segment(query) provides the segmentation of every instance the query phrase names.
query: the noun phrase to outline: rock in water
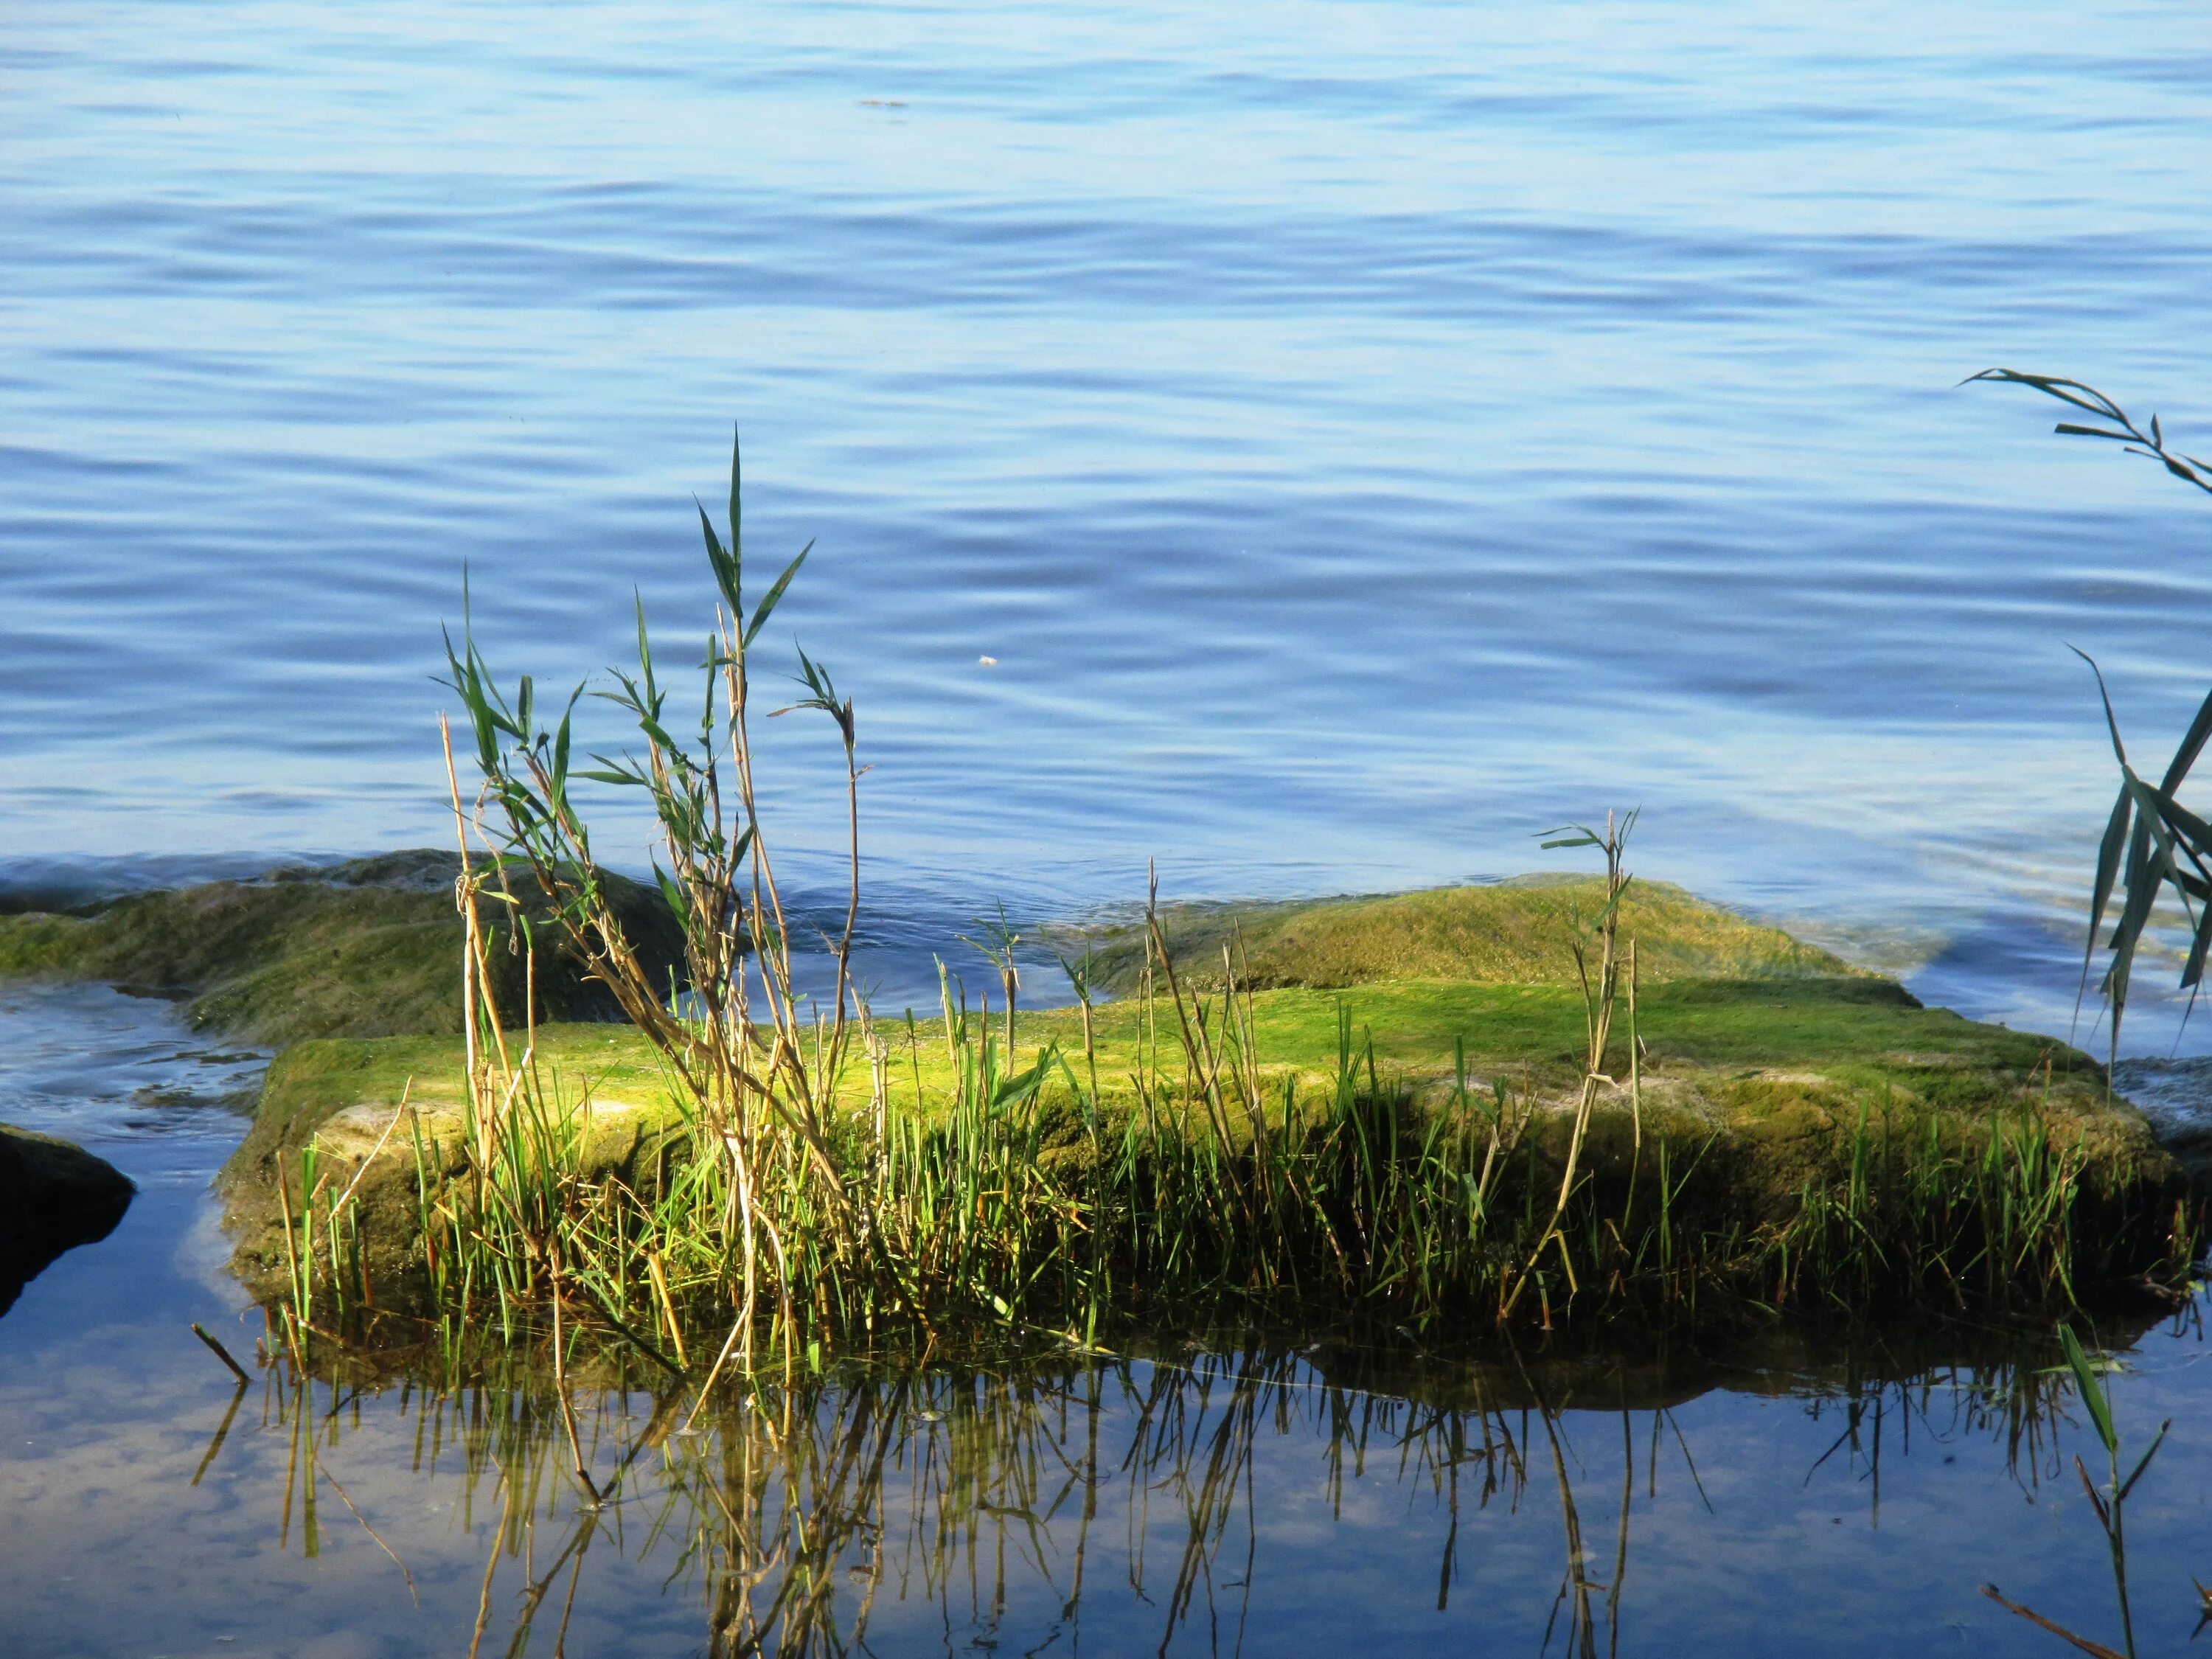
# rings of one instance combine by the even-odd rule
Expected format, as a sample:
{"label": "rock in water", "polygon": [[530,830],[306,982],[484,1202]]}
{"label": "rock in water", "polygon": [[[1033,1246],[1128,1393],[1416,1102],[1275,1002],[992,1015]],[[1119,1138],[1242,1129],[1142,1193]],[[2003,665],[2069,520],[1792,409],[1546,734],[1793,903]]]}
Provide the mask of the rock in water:
{"label": "rock in water", "polygon": [[[0,980],[105,981],[188,998],[185,1012],[191,1026],[276,1048],[313,1037],[397,1036],[460,1030],[464,925],[453,902],[457,855],[428,849],[386,854],[331,866],[275,869],[252,880],[226,880],[94,902],[71,913],[0,915]],[[489,948],[486,968],[511,1028],[523,1025],[526,989],[535,987],[539,1022],[618,1019],[616,1000],[567,950],[543,898],[532,893],[514,911],[493,898],[483,904]],[[685,961],[683,927],[657,889],[599,872],[627,939],[656,983],[681,981]],[[535,924],[529,951],[510,927],[518,912]]]}
{"label": "rock in water", "polygon": [[106,1161],[68,1141],[0,1123],[0,1314],[12,1305],[22,1285],[66,1250],[105,1238],[121,1220],[137,1191],[131,1182]]}

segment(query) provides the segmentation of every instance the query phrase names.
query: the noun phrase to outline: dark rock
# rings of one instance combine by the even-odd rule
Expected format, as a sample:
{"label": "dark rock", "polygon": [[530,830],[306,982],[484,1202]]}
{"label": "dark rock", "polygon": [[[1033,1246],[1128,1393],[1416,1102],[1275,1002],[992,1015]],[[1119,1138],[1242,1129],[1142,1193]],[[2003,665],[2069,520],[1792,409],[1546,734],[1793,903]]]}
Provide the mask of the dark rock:
{"label": "dark rock", "polygon": [[122,1219],[137,1190],[130,1180],[104,1160],[65,1140],[0,1123],[0,1314],[12,1305],[23,1285],[67,1249],[105,1238]]}

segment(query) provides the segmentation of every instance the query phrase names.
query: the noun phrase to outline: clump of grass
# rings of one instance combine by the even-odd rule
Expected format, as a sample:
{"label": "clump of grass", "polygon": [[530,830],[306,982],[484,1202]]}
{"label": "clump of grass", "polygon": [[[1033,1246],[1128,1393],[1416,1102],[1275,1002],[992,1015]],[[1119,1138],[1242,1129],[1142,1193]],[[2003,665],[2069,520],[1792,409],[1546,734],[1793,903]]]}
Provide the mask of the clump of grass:
{"label": "clump of grass", "polygon": [[[453,1146],[414,1127],[416,1256],[410,1267],[441,1348],[550,1335],[561,1365],[582,1333],[672,1373],[817,1365],[826,1348],[904,1345],[923,1351],[1018,1336],[1090,1350],[1148,1321],[1259,1316],[1401,1328],[1425,1342],[1505,1322],[1552,1324],[1580,1309],[1639,1310],[1658,1318],[1933,1297],[1950,1306],[2070,1300],[2086,1251],[2103,1267],[2116,1238],[2138,1270],[2195,1253],[2191,1220],[2104,1210],[2082,1181],[2086,1156],[2030,1110],[1959,1132],[1911,1116],[1920,1141],[1863,1112],[1843,1182],[1812,1179],[1779,1211],[1753,1205],[1719,1130],[1686,1115],[1644,1112],[1622,823],[1556,839],[1605,855],[1602,905],[1575,952],[1586,995],[1580,1065],[1564,1096],[1533,1071],[1477,1079],[1460,1059],[1441,1093],[1393,1068],[1340,1005],[1333,1055],[1319,1073],[1270,1059],[1249,961],[1234,931],[1201,963],[1179,951],[1153,890],[1123,1046],[1104,1066],[1091,990],[1096,959],[1076,965],[1081,1026],[1017,1023],[1016,936],[1002,915],[975,940],[998,977],[999,1008],[943,973],[937,1030],[883,1020],[854,987],[849,957],[860,901],[858,721],[821,664],[799,654],[797,708],[826,717],[845,793],[849,883],[830,998],[809,1004],[793,986],[791,931],[755,782],[757,642],[805,553],[746,609],[736,462],[726,535],[700,515],[719,603],[707,641],[703,684],[677,702],[640,617],[636,663],[604,694],[636,727],[641,750],[574,767],[576,688],[549,727],[526,678],[504,696],[471,640],[448,652],[482,786],[471,801],[453,780],[463,872],[466,1130]],[[546,1064],[532,1012],[489,969],[503,928],[554,931],[650,1042],[678,1114],[672,1130],[617,1168],[592,1156],[587,1088]],[[353,1196],[315,1169],[313,1146],[280,1179],[290,1340],[392,1311],[399,1287],[370,1284]],[[658,885],[684,930],[684,982],[655,981],[619,909],[569,786],[580,775],[642,792],[659,823]],[[1626,1066],[1611,1061],[1617,1003],[1630,1021]]]}

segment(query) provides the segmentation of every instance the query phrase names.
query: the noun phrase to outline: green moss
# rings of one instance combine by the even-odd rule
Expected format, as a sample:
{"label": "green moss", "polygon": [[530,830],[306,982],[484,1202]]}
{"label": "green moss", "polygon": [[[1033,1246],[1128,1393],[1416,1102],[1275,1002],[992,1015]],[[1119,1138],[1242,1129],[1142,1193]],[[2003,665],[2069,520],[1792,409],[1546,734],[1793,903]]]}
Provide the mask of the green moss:
{"label": "green moss", "polygon": [[[2138,1112],[2107,1097],[2097,1063],[2064,1044],[1922,1007],[1898,986],[1869,977],[1663,982],[1638,1000],[1646,1121],[1697,1141],[1717,1133],[1742,1139],[1770,1169],[1761,1184],[1795,1191],[1806,1158],[1779,1150],[1811,1138],[1825,1159],[1848,1143],[1863,1110],[1897,1136],[1937,1121],[1951,1145],[1996,1114],[2031,1112],[2113,1166],[2138,1164],[2163,1181],[2172,1170]],[[1295,989],[1257,993],[1251,1001],[1255,1037],[1267,1073],[1319,1091],[1335,1076],[1342,1018],[1349,1017],[1352,1058],[1439,1100],[1454,1078],[1456,1044],[1478,1092],[1492,1080],[1555,1107],[1577,1085],[1583,1016],[1580,996],[1565,988],[1410,981],[1329,993]],[[403,1090],[434,1110],[459,1101],[462,1054],[458,1036],[303,1043],[273,1066],[262,1115],[238,1162],[264,1160],[281,1145],[295,1149],[331,1115],[364,1100],[397,1102]],[[630,1027],[550,1026],[538,1031],[539,1065],[563,1079],[563,1095],[593,1093],[673,1112],[657,1060],[646,1040]],[[1109,1104],[1130,1099],[1126,1078],[1142,1068],[1155,1018],[1164,1065],[1179,1073],[1182,1063],[1170,1009],[1125,1002],[1101,1006],[1094,1021],[1102,1091]],[[941,1021],[891,1027],[893,1087],[901,1098],[939,1102],[949,1096],[951,1075]],[[1020,1015],[1017,1032],[1024,1060],[1049,1042],[1083,1068],[1080,1014],[1060,1010]],[[1628,1126],[1630,1100],[1625,1088],[1605,1091],[1600,1116]],[[1609,1065],[1625,1084],[1628,1071],[1625,1035]],[[856,1075],[848,1094],[866,1093]]]}
{"label": "green moss", "polygon": [[[1492,984],[1567,983],[1576,977],[1570,942],[1594,922],[1604,902],[1604,884],[1596,878],[1527,877],[1498,884],[1285,904],[1183,907],[1163,913],[1163,929],[1181,972],[1188,982],[1213,986],[1222,981],[1222,950],[1232,948],[1239,981],[1258,988],[1340,987],[1410,979],[1450,980]],[[1672,884],[1638,881],[1624,898],[1620,935],[1637,941],[1640,975],[1647,982],[1687,977],[1737,979],[1849,975],[1854,970],[1830,953],[1702,902]],[[1133,924],[1076,935],[1097,949],[1102,983],[1124,993],[1134,988],[1145,962],[1144,930]]]}
{"label": "green moss", "polygon": [[[380,856],[323,870],[283,870],[254,881],[226,881],[127,897],[83,914],[0,915],[0,977],[111,981],[187,996],[193,1024],[275,1046],[328,1035],[381,1036],[459,1030],[463,925],[452,897],[458,862],[453,854],[424,851]],[[541,943],[535,968],[540,1018],[548,1019],[611,1018],[612,1000],[562,953]],[[673,971],[681,958],[681,933],[657,893],[611,876],[629,938],[661,971]],[[518,1022],[528,972],[520,950],[494,949],[495,990]]]}
{"label": "green moss", "polygon": [[[1882,1087],[1923,1109],[1972,1115],[2043,1082],[2047,1065],[2054,1093],[2101,1092],[2103,1071],[2091,1059],[2051,1039],[1967,1021],[1948,1011],[1923,1008],[1897,985],[1873,978],[1677,982],[1651,988],[1638,1001],[1646,1082],[1692,1079],[1717,1103],[1743,1112],[1794,1098],[1831,1099]],[[1450,1075],[1457,1042],[1477,1083],[1496,1078],[1546,1091],[1575,1081],[1584,1026],[1580,997],[1563,986],[1497,986],[1414,981],[1333,991],[1261,991],[1252,998],[1255,1037],[1267,1069],[1319,1078],[1333,1075],[1339,1060],[1340,1018],[1348,1014],[1355,1058],[1371,1051],[1379,1067],[1432,1083]],[[458,1100],[462,1049],[459,1036],[305,1043],[283,1054],[270,1071],[269,1103],[332,1109],[380,1092],[395,1097],[411,1077],[418,1100]],[[630,1095],[659,1091],[661,1070],[648,1042],[630,1027],[549,1025],[538,1030],[538,1062],[589,1085]],[[1180,1066],[1171,1011],[1127,1000],[1099,1006],[1094,1022],[1102,1085],[1108,1095],[1140,1061],[1153,1020],[1170,1066]],[[951,1079],[941,1021],[891,1027],[894,1076],[907,1090],[918,1074],[926,1098],[943,1096]],[[1021,1013],[1017,1035],[1025,1059],[1048,1041],[1081,1065],[1082,1027],[1075,1009]],[[1608,1063],[1626,1077],[1625,1033]]]}
{"label": "green moss", "polygon": [[76,916],[33,913],[0,916],[0,978],[64,978],[93,976],[78,973],[78,966],[97,935],[90,921]]}
{"label": "green moss", "polygon": [[[252,1131],[226,1164],[219,1182],[234,1244],[234,1264],[256,1294],[276,1296],[286,1280],[283,1219],[288,1205],[296,1213],[302,1193],[319,1186],[329,1194],[347,1190],[371,1279],[401,1300],[419,1264],[415,1256],[422,1179],[436,1183],[464,1169],[468,1133],[463,1042],[458,1034],[378,1038],[326,1038],[299,1042],[272,1060]],[[641,1154],[656,1149],[682,1126],[658,1062],[633,1028],[590,1024],[542,1026],[531,1057],[546,1101],[580,1138],[579,1170],[587,1176],[637,1175]]]}
{"label": "green moss", "polygon": [[[2166,1258],[2185,1182],[2138,1112],[2109,1095],[2100,1067],[2066,1045],[1921,1006],[1904,988],[1661,888],[1629,913],[1645,965],[1632,1028],[1623,1003],[1594,1122],[1579,1167],[1586,1212],[1613,1217],[1670,1192],[1673,1235],[1709,1260],[1759,1261],[1760,1240],[1850,1239],[1869,1225],[1897,1229],[1896,1274],[1929,1273],[1916,1251],[2063,1189],[2084,1273],[2123,1279]],[[1514,1215],[1548,1205],[1558,1188],[1587,1037],[1582,993],[1558,974],[1517,982],[1490,978],[1510,956],[1453,976],[1413,976],[1408,967],[1448,953],[1444,924],[1392,951],[1376,915],[1443,917],[1461,932],[1460,965],[1476,950],[1471,915],[1518,917],[1502,934],[1533,953],[1546,916],[1559,927],[1595,886],[1559,883],[1310,908],[1364,913],[1335,933],[1328,969],[1382,975],[1340,989],[1287,985],[1254,993],[1247,1012],[1271,1121],[1290,1085],[1307,1113],[1328,1111],[1346,1064],[1389,1124],[1376,1131],[1418,1163],[1431,1129],[1480,1141],[1494,1084],[1525,1130],[1493,1201]],[[415,1137],[442,1170],[460,1167],[463,1050],[458,1035],[301,1042],[273,1065],[259,1121],[224,1176],[248,1279],[265,1285],[278,1263],[277,1178],[301,1179],[303,1153],[345,1186],[374,1154],[356,1203],[380,1284],[405,1271],[417,1224]],[[583,1174],[617,1174],[651,1192],[660,1165],[639,1163],[647,1148],[680,1147],[682,1117],[649,1044],[628,1026],[542,1024],[533,1057],[562,1132],[577,1136]],[[1103,1139],[1092,1140],[1064,1073],[1048,1080],[1027,1156],[1052,1180],[1082,1181],[1097,1153],[1184,1089],[1182,1041],[1171,1003],[1131,998],[1100,1005],[1093,1017]],[[940,1113],[956,1091],[941,1022],[884,1023],[893,1109]],[[1089,1076],[1080,1010],[1021,1012],[1017,1066],[1055,1044],[1077,1077]],[[1279,972],[1313,935],[1288,915],[1264,943]],[[869,1097],[866,1063],[857,1047],[841,1095],[856,1114]],[[404,1132],[380,1141],[404,1095],[416,1110]],[[1640,1107],[1628,1091],[1631,1031],[1639,1042]],[[1227,1026],[1218,991],[1208,1019],[1214,1042]],[[1698,963],[1741,967],[1734,975],[1694,977]],[[1132,1079],[1163,1078],[1147,1106]],[[1462,1066],[1474,1104],[1457,1094]]]}

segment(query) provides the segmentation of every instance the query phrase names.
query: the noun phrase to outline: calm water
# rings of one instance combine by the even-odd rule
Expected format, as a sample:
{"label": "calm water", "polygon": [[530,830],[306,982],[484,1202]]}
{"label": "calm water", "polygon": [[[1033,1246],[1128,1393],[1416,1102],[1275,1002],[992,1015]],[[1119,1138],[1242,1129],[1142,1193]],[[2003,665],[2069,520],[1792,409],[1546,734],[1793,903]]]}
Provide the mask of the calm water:
{"label": "calm water", "polygon": [[[0,995],[0,1087],[40,1125],[74,1133],[137,1176],[146,1188],[114,1237],[61,1258],[0,1322],[0,1652],[26,1659],[465,1655],[640,1656],[767,1653],[1458,1654],[1965,1653],[2038,1658],[2066,1650],[1978,1595],[1986,1581],[2098,1639],[2118,1635],[2101,1540],[2069,1462],[2094,1447],[2078,1401],[2016,1344],[1899,1333],[1814,1352],[1787,1344],[1635,1363],[1565,1364],[1540,1351],[1483,1365],[1338,1347],[1179,1349],[1124,1361],[886,1376],[839,1371],[795,1395],[686,1417],[687,1401],[581,1386],[578,1434],[595,1480],[617,1499],[594,1515],[580,1504],[548,1380],[523,1370],[455,1394],[406,1379],[251,1367],[259,1322],[224,1274],[204,1182],[242,1125],[228,1109],[252,1057],[196,1048],[155,1004],[88,989]],[[2212,1501],[2212,1368],[2196,1316],[2106,1334],[2125,1353],[2114,1409],[2132,1444],[2177,1420],[2128,1511],[2137,1627],[2144,1656],[2186,1651]],[[189,1334],[192,1319],[213,1328],[256,1373],[244,1389]]]}
{"label": "calm water", "polygon": [[[0,58],[0,846],[35,870],[64,856],[366,850],[443,836],[431,678],[470,569],[480,632],[497,661],[561,682],[621,654],[635,587],[659,627],[694,635],[703,590],[689,499],[719,493],[732,422],[746,432],[757,558],[819,544],[780,629],[824,656],[862,709],[872,858],[896,904],[1061,911],[1133,896],[1152,854],[1179,893],[1339,891],[1516,872],[1556,821],[1643,803],[1642,870],[1805,926],[1975,1012],[2051,1025],[2071,1000],[2068,910],[2110,781],[2079,643],[2104,658],[2141,744],[2169,738],[2206,681],[2206,509],[2141,463],[2054,439],[2027,395],[1951,386],[1992,362],[2078,374],[2201,434],[2212,24],[2168,6],[1875,5],[1819,17],[1778,6],[876,6],[87,4],[10,13]],[[794,838],[829,845],[828,794],[800,771],[787,791]],[[823,732],[799,732],[793,764],[826,762]]]}

